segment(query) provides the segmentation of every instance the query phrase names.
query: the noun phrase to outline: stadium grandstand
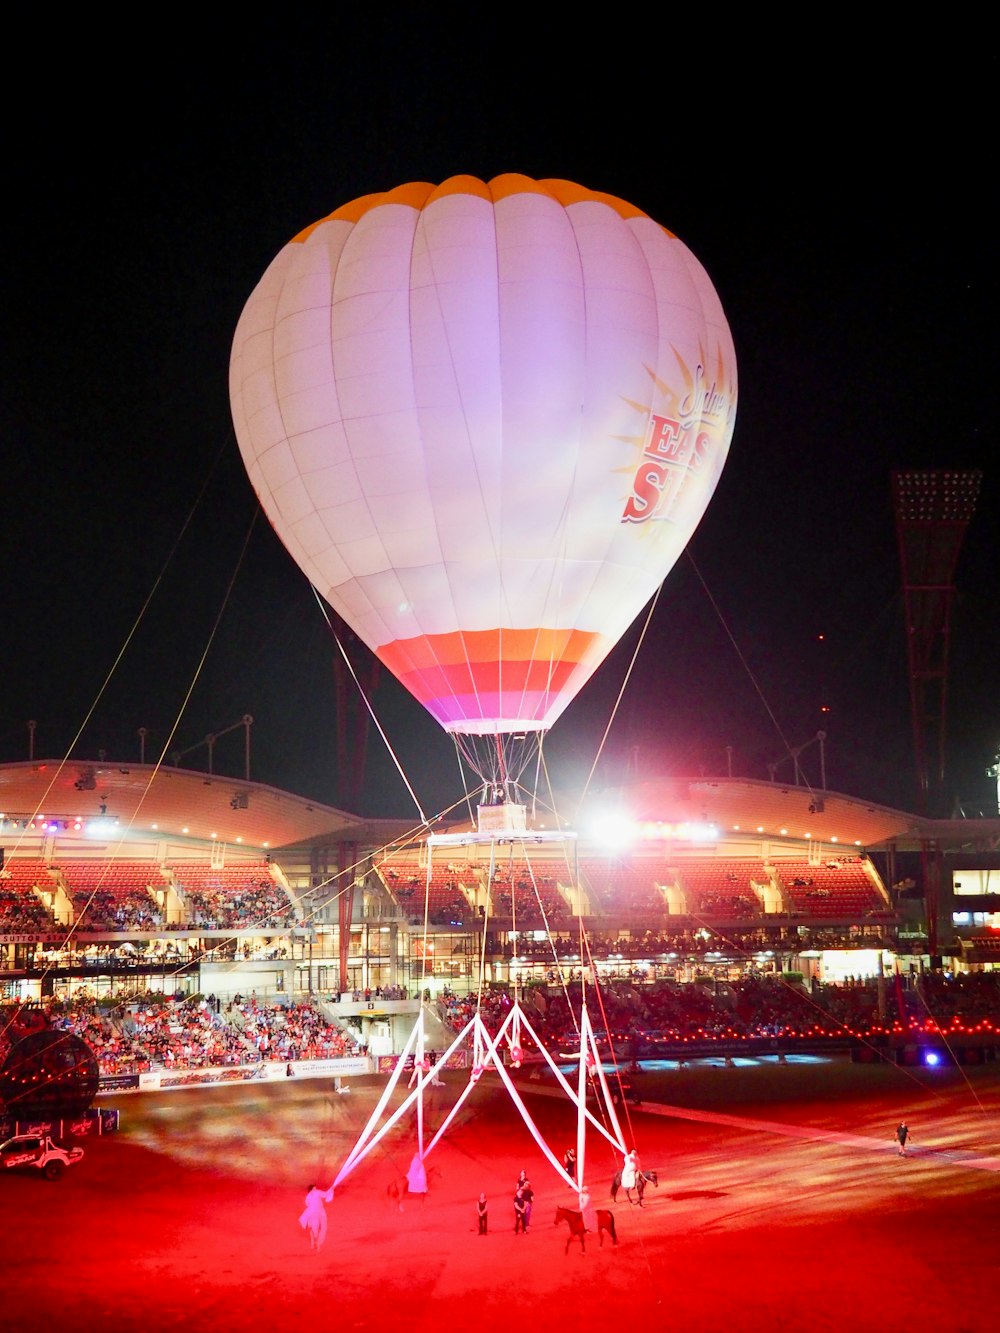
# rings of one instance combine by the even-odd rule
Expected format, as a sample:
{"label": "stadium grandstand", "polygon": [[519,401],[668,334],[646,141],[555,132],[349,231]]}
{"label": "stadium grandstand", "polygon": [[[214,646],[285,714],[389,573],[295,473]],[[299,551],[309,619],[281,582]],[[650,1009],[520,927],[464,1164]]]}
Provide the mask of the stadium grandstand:
{"label": "stadium grandstand", "polygon": [[[102,1075],[161,1068],[388,1055],[401,1049],[422,1001],[437,1010],[441,1044],[471,1006],[500,1006],[511,989],[533,996],[555,1042],[567,1020],[566,984],[586,975],[605,987],[612,1004],[646,1014],[645,1028],[620,1016],[635,1055],[648,1035],[649,1050],[693,1031],[746,1039],[776,1032],[776,994],[808,996],[826,988],[855,989],[853,1007],[871,1023],[905,1020],[904,992],[928,983],[1000,972],[1000,820],[933,821],[831,792],[745,779],[662,780],[589,796],[570,831],[506,805],[480,807],[478,824],[443,824],[417,835],[404,821],[367,820],[270,787],[177,768],[28,762],[0,766],[0,986],[5,1004],[77,1013],[102,1050]],[[137,1013],[127,1034],[100,1015]],[[798,1038],[815,1029],[815,1006],[793,1030]],[[925,878],[931,855],[937,892],[933,901]],[[844,1035],[842,1013],[823,1036]]]}

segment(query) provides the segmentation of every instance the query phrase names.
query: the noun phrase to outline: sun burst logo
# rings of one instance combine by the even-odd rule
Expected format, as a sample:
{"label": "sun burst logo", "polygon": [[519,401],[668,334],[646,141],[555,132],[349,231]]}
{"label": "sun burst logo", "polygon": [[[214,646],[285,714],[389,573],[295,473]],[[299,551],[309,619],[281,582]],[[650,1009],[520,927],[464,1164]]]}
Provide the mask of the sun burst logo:
{"label": "sun burst logo", "polygon": [[681,374],[681,386],[668,384],[648,368],[658,402],[637,406],[646,416],[645,435],[634,442],[641,445],[641,455],[620,522],[637,524],[670,518],[674,500],[684,483],[717,475],[716,456],[728,446],[735,407],[720,347],[717,352],[715,373],[709,378],[705,366],[707,359],[703,355],[692,372],[678,354],[677,359]]}

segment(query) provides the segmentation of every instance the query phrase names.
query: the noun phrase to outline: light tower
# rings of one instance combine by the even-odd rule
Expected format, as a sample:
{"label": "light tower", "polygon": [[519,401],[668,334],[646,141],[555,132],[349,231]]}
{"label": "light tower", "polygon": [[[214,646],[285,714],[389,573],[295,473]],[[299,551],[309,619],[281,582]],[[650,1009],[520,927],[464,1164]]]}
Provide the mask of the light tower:
{"label": "light tower", "polygon": [[944,813],[932,808],[943,794],[951,611],[955,589],[953,580],[960,549],[977,503],[982,476],[980,471],[897,471],[892,474],[894,511],[903,580],[912,723],[920,814]]}
{"label": "light tower", "polygon": [[[912,723],[919,814],[943,816],[945,745],[947,730],[947,691],[954,574],[961,546],[978,499],[983,474],[978,471],[894,471],[891,478],[897,538],[902,569]],[[922,854],[930,955],[938,954],[938,920],[942,871],[940,847],[936,840],[923,839]]]}

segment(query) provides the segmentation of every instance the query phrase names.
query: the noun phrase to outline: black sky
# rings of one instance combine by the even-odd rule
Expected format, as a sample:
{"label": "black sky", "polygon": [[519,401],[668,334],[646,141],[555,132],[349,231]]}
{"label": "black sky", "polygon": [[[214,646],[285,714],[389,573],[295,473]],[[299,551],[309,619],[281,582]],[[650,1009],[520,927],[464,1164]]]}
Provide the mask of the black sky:
{"label": "black sky", "polygon": [[[707,515],[666,586],[606,746],[599,777],[727,771],[757,778],[824,727],[828,786],[910,809],[915,803],[900,576],[889,491],[893,468],[983,469],[983,493],[958,566],[950,698],[948,793],[976,806],[991,796],[984,769],[1000,747],[1000,635],[993,172],[995,59],[944,39],[903,59],[916,38],[889,26],[807,40],[776,28],[716,33],[705,16],[611,22],[510,10],[481,20],[447,6],[321,17],[268,15],[240,35],[171,30],[143,38],[98,23],[29,34],[45,90],[30,101],[9,91],[4,321],[4,677],[0,761],[27,758],[27,720],[37,720],[35,755],[97,755],[138,760],[138,727],[149,728],[146,759],[186,750],[191,767],[204,765],[203,738],[253,714],[253,779],[338,803],[331,641],[310,590],[256,508],[230,425],[227,373],[232,333],[245,300],[279,247],[304,226],[361,194],[462,172],[564,177],[626,198],[678,234],[702,260],[718,288],[736,340],[741,393],[731,457]],[[461,794],[452,748],[402,688],[383,678],[376,706],[422,803],[430,814]],[[554,775],[568,783],[589,770],[635,642],[633,632],[554,728],[547,747]],[[411,801],[373,734],[367,787],[350,805],[370,814],[411,814]],[[243,735],[236,731],[216,745],[215,770],[240,773]],[[817,746],[802,752],[811,782],[819,783]]]}

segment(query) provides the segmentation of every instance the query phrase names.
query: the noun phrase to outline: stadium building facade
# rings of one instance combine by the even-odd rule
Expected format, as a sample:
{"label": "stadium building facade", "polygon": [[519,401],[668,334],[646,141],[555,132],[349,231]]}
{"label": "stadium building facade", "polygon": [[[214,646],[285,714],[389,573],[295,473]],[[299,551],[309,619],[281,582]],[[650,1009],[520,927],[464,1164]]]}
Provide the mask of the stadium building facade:
{"label": "stadium building facade", "polygon": [[371,1049],[396,1050],[414,1000],[490,986],[562,981],[587,968],[600,979],[732,981],[753,973],[799,974],[807,984],[929,970],[978,971],[1000,968],[1000,820],[931,821],[828,791],[739,779],[646,782],[587,798],[572,830],[510,805],[479,807],[475,823],[416,831],[402,821],[366,820],[273,788],[176,768],[49,761],[0,766],[0,985],[4,999],[28,1002],[54,996],[149,993],[320,997],[349,1014]]}

